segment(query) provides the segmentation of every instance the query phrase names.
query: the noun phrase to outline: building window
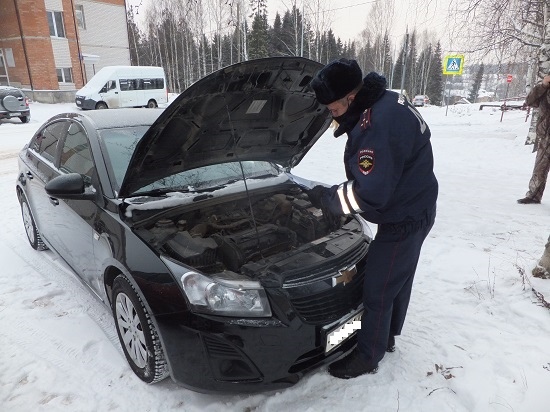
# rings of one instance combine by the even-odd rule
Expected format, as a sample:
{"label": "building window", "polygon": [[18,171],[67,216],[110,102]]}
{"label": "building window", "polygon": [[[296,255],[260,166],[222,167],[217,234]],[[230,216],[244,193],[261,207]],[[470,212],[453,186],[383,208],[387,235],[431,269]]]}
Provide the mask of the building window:
{"label": "building window", "polygon": [[57,70],[56,68],[58,80],[59,83],[73,83],[72,70],[71,68],[58,68]]}
{"label": "building window", "polygon": [[5,55],[6,62],[8,67],[15,67],[15,61],[12,48],[7,48],[3,51],[5,51]]}
{"label": "building window", "polygon": [[75,14],[77,22],[78,27],[85,30],[86,28],[84,13],[84,6],[82,5],[75,5]]}
{"label": "building window", "polygon": [[50,32],[50,36],[57,37],[65,37],[62,12],[58,11],[47,11],[47,15],[49,28]]}

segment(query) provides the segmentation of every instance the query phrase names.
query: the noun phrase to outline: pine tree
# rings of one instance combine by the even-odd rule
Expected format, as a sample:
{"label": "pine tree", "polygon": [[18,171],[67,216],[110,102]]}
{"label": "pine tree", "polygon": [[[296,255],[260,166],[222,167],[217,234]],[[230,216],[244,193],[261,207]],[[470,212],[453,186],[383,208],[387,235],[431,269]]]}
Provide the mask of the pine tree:
{"label": "pine tree", "polygon": [[282,41],[282,38],[284,34],[282,27],[282,21],[279,13],[277,11],[273,26],[274,27],[269,29],[269,56],[286,56],[284,45]]}
{"label": "pine tree", "polygon": [[469,97],[470,102],[475,103],[478,95],[479,90],[480,90],[484,72],[484,65],[482,62],[478,70],[473,84],[470,92]]}
{"label": "pine tree", "polygon": [[267,6],[265,0],[251,0],[251,7],[253,11],[253,18],[252,27],[248,39],[248,59],[254,59],[268,57],[268,33],[267,12]]}
{"label": "pine tree", "polygon": [[441,105],[442,101],[443,89],[443,78],[442,71],[443,65],[441,45],[438,41],[432,54],[430,66],[428,75],[428,79],[426,87],[426,93],[430,98],[430,102],[435,105]]}

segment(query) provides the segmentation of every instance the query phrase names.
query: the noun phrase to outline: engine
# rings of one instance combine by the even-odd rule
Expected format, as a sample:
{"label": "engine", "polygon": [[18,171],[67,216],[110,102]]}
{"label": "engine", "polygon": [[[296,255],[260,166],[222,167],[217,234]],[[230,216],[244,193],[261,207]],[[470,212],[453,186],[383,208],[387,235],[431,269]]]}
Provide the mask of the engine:
{"label": "engine", "polygon": [[225,270],[239,272],[246,264],[262,261],[274,255],[293,250],[301,245],[327,235],[341,223],[328,222],[320,210],[312,206],[306,194],[297,189],[287,193],[281,193],[259,198],[204,207],[174,217],[157,220],[144,236],[152,245],[163,253],[190,266],[194,267],[205,273],[213,273]]}

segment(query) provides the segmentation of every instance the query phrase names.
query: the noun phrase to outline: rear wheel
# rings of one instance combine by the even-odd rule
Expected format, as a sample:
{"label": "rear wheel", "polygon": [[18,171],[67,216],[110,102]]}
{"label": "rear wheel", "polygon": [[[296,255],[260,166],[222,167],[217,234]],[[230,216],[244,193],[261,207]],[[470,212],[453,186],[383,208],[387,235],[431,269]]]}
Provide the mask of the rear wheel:
{"label": "rear wheel", "polygon": [[158,107],[158,105],[156,101],[152,99],[148,101],[147,108],[154,108]]}
{"label": "rear wheel", "polygon": [[112,292],[112,310],[116,325],[119,338],[126,358],[135,374],[146,383],[156,383],[168,376],[168,370],[164,355],[157,332],[143,302],[125,276],[120,275],[114,280]]}
{"label": "rear wheel", "polygon": [[30,116],[21,116],[19,117],[22,123],[29,123],[30,119]]}
{"label": "rear wheel", "polygon": [[98,102],[95,107],[97,110],[108,109],[108,107],[106,103],[104,102]]}
{"label": "rear wheel", "polygon": [[43,243],[31,212],[27,201],[25,197],[21,196],[20,202],[23,221],[28,240],[31,246],[36,250],[42,251],[47,249],[47,246]]}

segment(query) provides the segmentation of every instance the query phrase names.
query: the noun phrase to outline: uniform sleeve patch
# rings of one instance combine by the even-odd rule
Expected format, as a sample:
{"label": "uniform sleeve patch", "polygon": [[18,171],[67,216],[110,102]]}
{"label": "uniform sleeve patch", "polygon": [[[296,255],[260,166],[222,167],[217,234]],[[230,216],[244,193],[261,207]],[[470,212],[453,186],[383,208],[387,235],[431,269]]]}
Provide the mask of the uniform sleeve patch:
{"label": "uniform sleeve patch", "polygon": [[363,175],[367,175],[373,170],[375,158],[373,150],[369,149],[363,149],[359,151],[358,158],[358,162],[359,170]]}

